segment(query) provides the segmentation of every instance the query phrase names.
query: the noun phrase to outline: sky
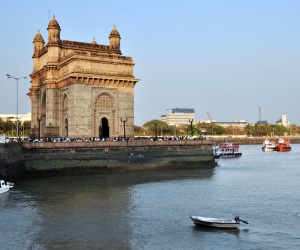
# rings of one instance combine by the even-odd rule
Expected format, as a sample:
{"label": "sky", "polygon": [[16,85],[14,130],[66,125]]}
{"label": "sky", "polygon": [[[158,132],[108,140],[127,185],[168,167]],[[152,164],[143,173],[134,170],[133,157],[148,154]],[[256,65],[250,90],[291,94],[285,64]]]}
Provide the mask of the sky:
{"label": "sky", "polygon": [[250,123],[256,123],[260,118],[274,125],[284,112],[290,123],[300,125],[300,16],[300,0],[125,0],[89,0],[81,1],[53,0],[49,1],[31,0],[1,0],[0,19],[1,23],[0,96],[0,114],[16,113],[16,80],[7,78],[6,73],[16,77],[27,76],[27,79],[20,79],[18,85],[18,112],[22,115],[31,111],[30,99],[27,94],[31,85],[29,76],[33,67],[33,39],[39,29],[46,43],[48,21],[54,14],[61,28],[61,39],[82,42],[92,42],[94,37],[98,44],[109,45],[108,35],[115,24],[121,36],[121,51],[124,56],[131,56],[135,62],[134,76],[140,80],[135,87],[134,109],[135,125],[141,126],[152,119],[160,119],[161,115],[169,113],[171,108],[195,108],[196,120],[209,120],[208,112],[212,119],[221,122],[228,121],[245,120]]}

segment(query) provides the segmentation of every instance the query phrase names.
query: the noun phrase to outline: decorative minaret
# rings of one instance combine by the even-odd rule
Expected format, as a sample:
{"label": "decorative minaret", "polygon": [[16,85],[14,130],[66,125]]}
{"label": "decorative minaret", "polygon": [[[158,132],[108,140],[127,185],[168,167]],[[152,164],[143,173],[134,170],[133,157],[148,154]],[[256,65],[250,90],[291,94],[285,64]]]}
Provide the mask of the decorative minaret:
{"label": "decorative minaret", "polygon": [[43,116],[42,125],[42,134],[45,135],[58,134],[58,119],[59,111],[57,98],[59,90],[56,88],[55,84],[59,75],[59,67],[61,55],[61,46],[60,33],[61,29],[54,15],[52,19],[49,23],[47,28],[48,32],[47,57],[47,62],[45,66],[45,70],[47,67],[46,76],[43,81],[45,89],[41,88],[41,91],[44,91],[44,93],[41,97],[40,107],[42,107],[41,112]]}
{"label": "decorative minaret", "polygon": [[60,41],[60,30],[61,30],[59,25],[56,19],[54,15],[51,21],[50,21],[47,29],[48,31],[48,43],[59,43]]}
{"label": "decorative minaret", "polygon": [[35,36],[33,40],[33,44],[34,48],[33,57],[32,57],[34,62],[33,71],[34,71],[38,70],[40,66],[39,63],[39,53],[42,49],[43,48],[45,43],[43,38],[41,34],[39,29],[38,32]]}
{"label": "decorative minaret", "polygon": [[60,27],[56,19],[54,15],[51,21],[50,21],[47,29],[48,31],[48,45],[47,43],[48,51],[48,63],[52,64],[53,63],[58,63],[60,59],[60,46],[61,42],[60,37]]}
{"label": "decorative minaret", "polygon": [[120,51],[120,40],[121,38],[119,33],[118,30],[117,31],[115,24],[114,27],[111,32],[109,36],[110,47],[113,49],[117,49],[118,51],[119,53]]}

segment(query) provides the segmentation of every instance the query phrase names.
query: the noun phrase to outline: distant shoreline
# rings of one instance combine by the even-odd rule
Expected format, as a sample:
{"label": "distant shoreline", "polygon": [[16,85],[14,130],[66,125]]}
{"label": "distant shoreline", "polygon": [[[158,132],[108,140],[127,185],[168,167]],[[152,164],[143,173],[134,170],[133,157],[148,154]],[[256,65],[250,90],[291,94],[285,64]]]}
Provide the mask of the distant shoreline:
{"label": "distant shoreline", "polygon": [[221,144],[227,141],[228,142],[236,144],[245,145],[249,145],[253,144],[254,145],[258,144],[262,144],[265,139],[273,140],[277,141],[280,138],[285,138],[289,139],[291,143],[300,143],[300,136],[284,136],[266,137],[268,136],[260,137],[248,137],[230,136],[224,137],[226,136],[222,137],[209,137],[209,141],[210,140],[216,144]]}

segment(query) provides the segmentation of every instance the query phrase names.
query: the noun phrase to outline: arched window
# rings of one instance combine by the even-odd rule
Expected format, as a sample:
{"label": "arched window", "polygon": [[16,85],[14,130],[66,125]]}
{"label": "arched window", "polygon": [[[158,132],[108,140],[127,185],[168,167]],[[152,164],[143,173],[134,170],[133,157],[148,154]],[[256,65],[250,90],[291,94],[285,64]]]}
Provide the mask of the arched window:
{"label": "arched window", "polygon": [[101,95],[97,98],[95,106],[96,106],[96,109],[110,109],[114,108],[114,101],[112,97],[107,93],[102,93],[104,94],[99,94]]}
{"label": "arched window", "polygon": [[63,100],[63,111],[67,111],[68,109],[68,99],[67,95],[64,95]]}
{"label": "arched window", "polygon": [[44,91],[42,98],[42,106],[41,104],[42,109],[46,110],[46,91]]}
{"label": "arched window", "polygon": [[46,91],[44,91],[42,96],[40,108],[40,112],[39,110],[41,116],[45,116],[46,114],[46,110],[47,106],[46,108],[47,104],[46,106],[47,100],[46,95]]}

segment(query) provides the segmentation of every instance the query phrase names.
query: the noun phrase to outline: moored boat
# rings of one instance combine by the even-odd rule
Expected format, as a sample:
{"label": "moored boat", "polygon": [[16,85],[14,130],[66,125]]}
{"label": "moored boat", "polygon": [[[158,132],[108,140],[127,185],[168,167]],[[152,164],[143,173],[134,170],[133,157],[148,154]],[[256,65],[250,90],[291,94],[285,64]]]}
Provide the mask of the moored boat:
{"label": "moored boat", "polygon": [[283,152],[290,151],[291,151],[290,141],[287,139],[280,138],[277,143],[277,151]]}
{"label": "moored boat", "polygon": [[239,226],[241,221],[247,224],[248,224],[248,222],[240,219],[239,216],[237,216],[233,219],[223,219],[206,217],[196,216],[191,216],[190,218],[192,219],[193,223],[197,226],[202,226],[219,228],[230,229],[237,229]]}
{"label": "moored boat", "polygon": [[265,140],[264,140],[262,148],[262,151],[269,152],[269,151],[273,151],[277,150],[277,144],[276,142],[272,140],[267,139]]}
{"label": "moored boat", "polygon": [[0,194],[5,192],[9,191],[9,189],[13,187],[13,183],[7,182],[3,181],[5,180],[0,180]]}
{"label": "moored boat", "polygon": [[222,152],[221,154],[219,146],[213,146],[213,151],[215,163],[218,164],[220,158],[222,157]]}
{"label": "moored boat", "polygon": [[219,146],[221,155],[221,158],[230,158],[241,157],[242,155],[241,151],[240,150],[240,145],[236,144],[234,144],[226,142],[226,143],[223,144]]}

